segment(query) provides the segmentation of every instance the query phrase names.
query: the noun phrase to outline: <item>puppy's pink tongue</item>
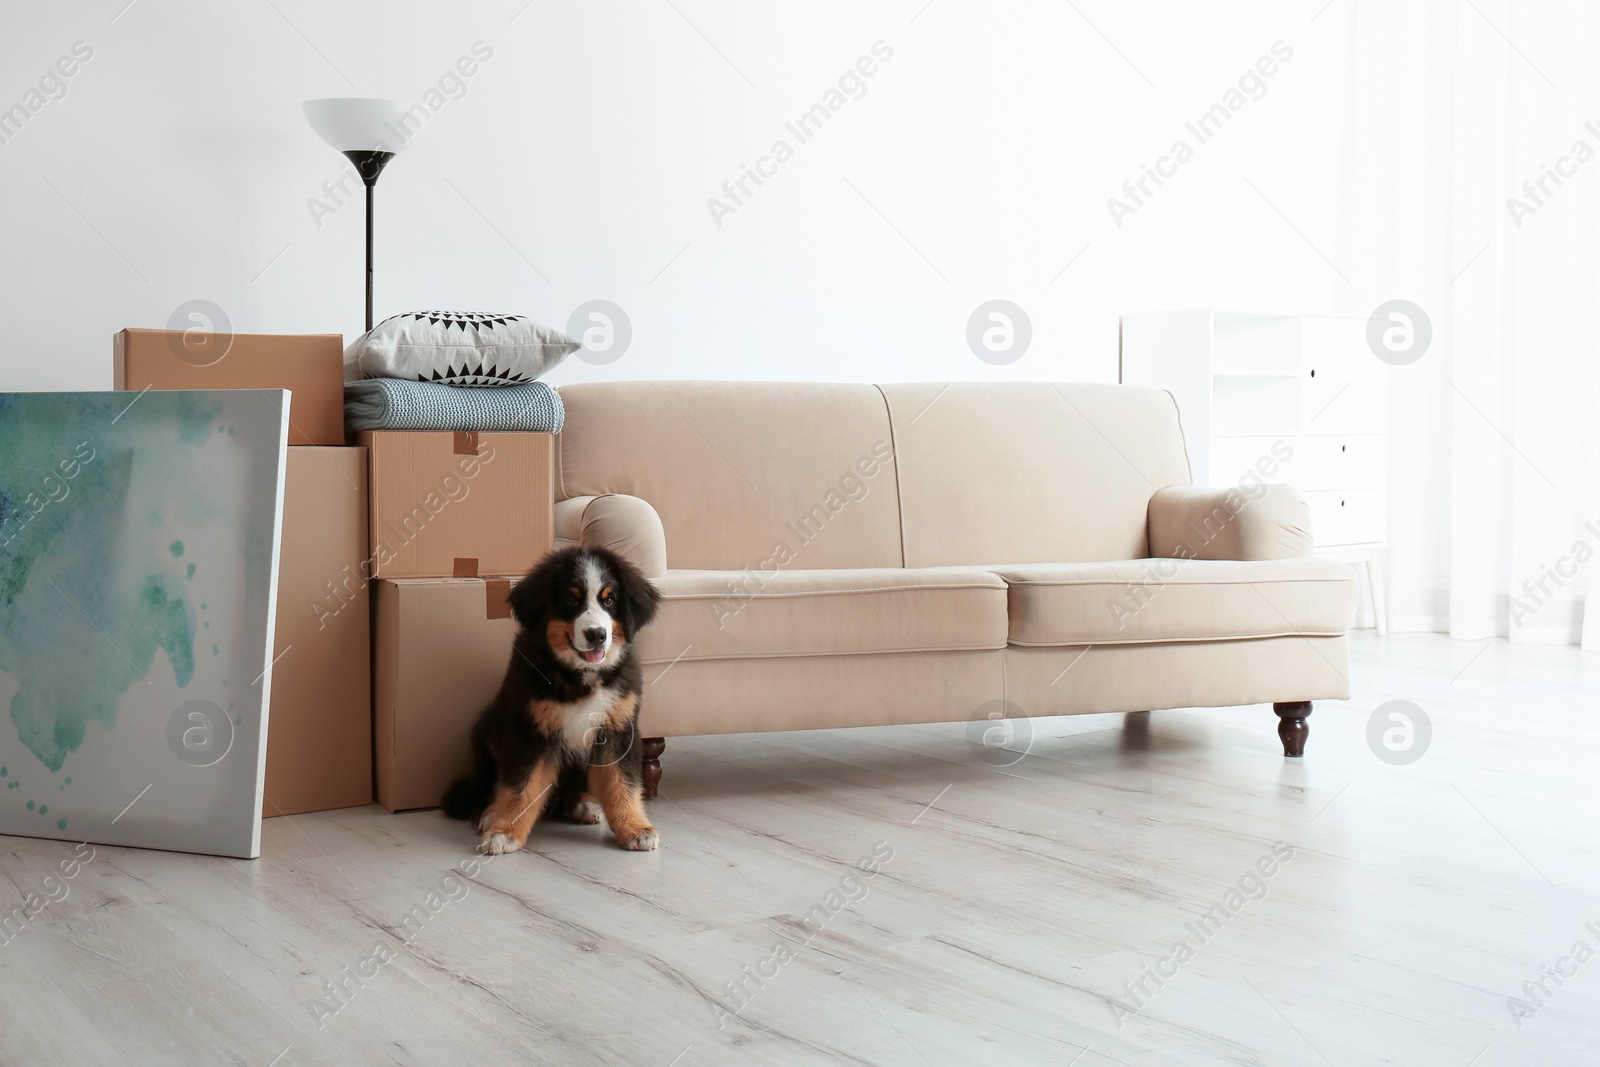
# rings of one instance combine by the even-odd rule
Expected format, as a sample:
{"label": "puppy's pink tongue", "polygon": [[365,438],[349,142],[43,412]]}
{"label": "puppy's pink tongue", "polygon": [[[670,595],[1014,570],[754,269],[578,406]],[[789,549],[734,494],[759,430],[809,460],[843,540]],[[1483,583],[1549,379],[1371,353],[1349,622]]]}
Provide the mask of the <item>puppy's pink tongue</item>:
{"label": "puppy's pink tongue", "polygon": [[582,650],[581,654],[586,661],[592,663],[599,663],[604,657],[605,653],[603,649],[590,649],[588,650]]}

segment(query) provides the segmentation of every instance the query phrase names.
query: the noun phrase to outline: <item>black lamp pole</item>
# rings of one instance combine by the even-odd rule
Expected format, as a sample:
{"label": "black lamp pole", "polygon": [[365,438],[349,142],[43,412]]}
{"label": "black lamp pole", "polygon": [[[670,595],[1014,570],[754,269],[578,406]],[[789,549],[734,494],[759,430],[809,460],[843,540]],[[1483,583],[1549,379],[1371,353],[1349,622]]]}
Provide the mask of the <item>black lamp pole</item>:
{"label": "black lamp pole", "polygon": [[343,153],[356,168],[366,188],[366,275],[365,329],[370,331],[373,325],[373,200],[375,184],[385,165],[394,156],[393,152],[370,150],[348,150]]}

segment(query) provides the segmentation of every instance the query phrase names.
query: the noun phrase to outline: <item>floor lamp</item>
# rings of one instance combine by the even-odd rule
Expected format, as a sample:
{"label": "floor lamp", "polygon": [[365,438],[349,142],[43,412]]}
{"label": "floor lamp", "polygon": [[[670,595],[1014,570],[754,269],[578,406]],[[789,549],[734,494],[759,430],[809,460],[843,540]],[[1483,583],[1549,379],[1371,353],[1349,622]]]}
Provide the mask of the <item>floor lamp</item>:
{"label": "floor lamp", "polygon": [[419,129],[410,112],[415,105],[405,101],[368,98],[326,98],[306,101],[302,106],[307,119],[314,130],[324,141],[347,157],[355,167],[366,188],[366,217],[365,330],[373,327],[373,200],[375,183],[385,166]]}

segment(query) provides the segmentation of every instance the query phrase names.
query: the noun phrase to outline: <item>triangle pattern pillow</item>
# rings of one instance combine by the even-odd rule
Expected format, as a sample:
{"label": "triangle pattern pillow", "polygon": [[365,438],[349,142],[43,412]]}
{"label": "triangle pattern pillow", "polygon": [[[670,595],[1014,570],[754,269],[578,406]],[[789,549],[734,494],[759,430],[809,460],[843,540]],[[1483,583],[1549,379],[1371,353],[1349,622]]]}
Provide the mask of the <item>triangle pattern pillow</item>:
{"label": "triangle pattern pillow", "polygon": [[524,384],[535,380],[580,348],[582,343],[556,329],[521,315],[442,311],[417,311],[388,317],[347,346],[344,357],[345,379],[351,381],[383,377],[471,387],[494,387]]}

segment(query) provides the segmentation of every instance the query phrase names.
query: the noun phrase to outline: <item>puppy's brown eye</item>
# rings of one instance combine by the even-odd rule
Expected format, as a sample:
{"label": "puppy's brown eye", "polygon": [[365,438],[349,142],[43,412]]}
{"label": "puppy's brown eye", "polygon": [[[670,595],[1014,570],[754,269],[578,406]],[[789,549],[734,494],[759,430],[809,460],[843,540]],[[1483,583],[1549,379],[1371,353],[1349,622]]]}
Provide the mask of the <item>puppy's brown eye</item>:
{"label": "puppy's brown eye", "polygon": [[608,609],[613,606],[615,600],[614,596],[608,593],[603,596],[600,600],[602,606]]}

